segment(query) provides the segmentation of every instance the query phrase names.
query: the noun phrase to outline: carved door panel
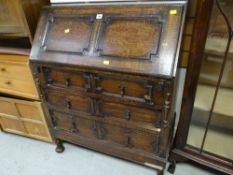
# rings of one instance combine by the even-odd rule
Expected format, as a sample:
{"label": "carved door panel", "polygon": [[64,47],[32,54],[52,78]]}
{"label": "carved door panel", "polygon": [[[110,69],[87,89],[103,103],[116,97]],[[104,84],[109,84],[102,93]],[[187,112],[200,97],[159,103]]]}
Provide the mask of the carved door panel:
{"label": "carved door panel", "polygon": [[162,28],[161,15],[151,16],[144,16],[146,17],[140,16],[109,16],[105,15],[102,21],[101,38],[99,42],[99,46],[97,50],[101,56],[107,56],[124,58],[141,59],[145,59],[150,60],[152,56],[156,56],[158,52],[160,35],[161,37]]}
{"label": "carved door panel", "polygon": [[92,32],[94,21],[94,20],[93,16],[89,15],[82,15],[78,16],[72,15],[66,15],[62,16],[62,15],[57,16],[55,15],[51,15],[48,19],[46,26],[46,29],[43,38],[42,44],[41,48],[47,51],[60,52],[71,52],[82,55],[83,54],[88,51],[89,47],[89,44]]}

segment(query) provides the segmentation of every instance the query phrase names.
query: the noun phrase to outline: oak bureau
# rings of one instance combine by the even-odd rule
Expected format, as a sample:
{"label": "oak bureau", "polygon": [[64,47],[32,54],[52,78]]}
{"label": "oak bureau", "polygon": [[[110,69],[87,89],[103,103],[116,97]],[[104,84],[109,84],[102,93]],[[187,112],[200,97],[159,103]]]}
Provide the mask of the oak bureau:
{"label": "oak bureau", "polygon": [[56,152],[63,152],[64,148],[61,142],[66,141],[114,156],[133,161],[157,169],[162,175],[166,162],[171,140],[173,125],[176,71],[186,5],[186,1],[149,1],[137,2],[109,3],[65,4],[51,6],[44,8],[38,26],[30,58],[33,75],[49,117],[51,131],[57,143]]}

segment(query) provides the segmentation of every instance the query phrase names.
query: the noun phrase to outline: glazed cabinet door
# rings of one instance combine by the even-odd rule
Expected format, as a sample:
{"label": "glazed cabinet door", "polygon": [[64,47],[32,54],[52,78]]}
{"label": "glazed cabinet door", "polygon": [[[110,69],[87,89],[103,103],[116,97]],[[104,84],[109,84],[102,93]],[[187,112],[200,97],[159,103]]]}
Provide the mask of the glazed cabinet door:
{"label": "glazed cabinet door", "polygon": [[224,11],[229,21],[230,28],[233,30],[233,16],[232,12],[233,8],[233,4],[228,0],[219,1],[219,8],[217,2],[214,5],[210,21],[209,32],[206,39],[206,43],[197,87],[191,121],[188,137],[187,144],[196,148],[202,152],[207,152],[211,154],[215,154],[217,156],[223,157],[228,160],[232,161],[233,157],[233,148],[229,145],[233,145],[233,111],[232,107],[233,101],[233,49],[233,44],[232,33],[229,37],[228,28],[229,27],[219,9],[220,8]]}

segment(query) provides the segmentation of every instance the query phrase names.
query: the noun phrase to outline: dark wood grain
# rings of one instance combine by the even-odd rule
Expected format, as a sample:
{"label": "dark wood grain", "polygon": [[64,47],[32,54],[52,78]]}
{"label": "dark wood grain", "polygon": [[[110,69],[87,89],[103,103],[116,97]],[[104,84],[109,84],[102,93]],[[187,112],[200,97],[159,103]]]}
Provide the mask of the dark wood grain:
{"label": "dark wood grain", "polygon": [[[31,53],[31,60],[36,61],[40,58],[40,60],[55,63],[59,63],[79,66],[94,67],[110,70],[129,72],[151,75],[172,77],[176,75],[172,67],[176,67],[178,56],[177,55],[181,38],[179,34],[182,24],[184,13],[183,3],[178,3],[174,2],[174,4],[163,6],[151,3],[140,5],[140,7],[133,5],[116,5],[110,6],[106,5],[86,6],[71,6],[62,8],[61,6],[51,7],[44,9],[35,38],[34,46]],[[62,59],[57,59],[60,53],[55,50],[64,51]],[[64,41],[64,46],[60,46],[60,42],[56,42],[58,39]],[[103,15],[102,19],[96,19],[97,14]],[[67,22],[60,23],[64,15]],[[82,18],[89,16],[89,25],[87,21]],[[70,29],[70,33],[64,33],[64,29]],[[78,16],[80,21],[71,20]],[[53,23],[59,23],[55,29]],[[45,42],[51,42],[47,47]],[[88,39],[91,31],[90,42]],[[78,24],[82,24],[78,27],[74,27]],[[73,53],[73,46],[76,51]],[[118,8],[122,9],[119,12]],[[50,30],[52,33],[50,37]]]}

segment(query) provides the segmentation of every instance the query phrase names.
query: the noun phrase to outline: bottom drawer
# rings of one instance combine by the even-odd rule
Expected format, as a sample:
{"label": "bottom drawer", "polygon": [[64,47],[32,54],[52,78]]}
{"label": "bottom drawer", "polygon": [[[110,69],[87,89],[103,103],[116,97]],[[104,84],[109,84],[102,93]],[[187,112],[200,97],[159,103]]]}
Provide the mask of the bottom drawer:
{"label": "bottom drawer", "polygon": [[16,119],[6,118],[0,116],[0,122],[3,130],[14,133],[23,134],[25,133],[25,130],[23,125],[21,121]]}
{"label": "bottom drawer", "polygon": [[159,136],[155,134],[150,133],[134,129],[126,128],[121,126],[113,125],[108,124],[100,122],[96,122],[96,126],[94,129],[96,133],[98,139],[107,141],[110,143],[116,143],[126,148],[141,150],[152,153],[158,153],[159,149]]}
{"label": "bottom drawer", "polygon": [[59,130],[63,130],[70,133],[73,133],[81,135],[85,137],[91,138],[95,138],[95,134],[93,131],[93,125],[92,121],[84,118],[79,118],[69,114],[63,113],[56,111],[50,111],[50,115],[52,119],[52,122],[54,129]]}
{"label": "bottom drawer", "polygon": [[50,135],[49,132],[47,124],[42,107],[40,102],[32,101],[21,100],[12,98],[0,97],[0,124],[2,127],[3,131],[5,131],[31,137],[42,140],[51,142],[52,140]]}
{"label": "bottom drawer", "polygon": [[52,118],[53,126],[55,130],[63,130],[70,133],[88,138],[91,138],[110,145],[113,144],[117,144],[124,148],[131,149],[140,150],[151,153],[158,153],[159,149],[159,134],[148,132],[143,131],[135,129],[123,127],[124,126],[110,124],[99,120],[96,120],[90,117],[78,117],[70,114],[54,111],[50,111],[51,116]]}
{"label": "bottom drawer", "polygon": [[151,168],[160,169],[164,169],[166,165],[167,160],[166,158],[159,155],[141,150],[131,148],[131,149],[122,146],[118,144],[106,142],[105,140],[91,139],[93,138],[84,137],[80,135],[76,134],[71,134],[62,130],[56,130],[55,134],[55,138],[59,139],[63,141],[71,142],[71,143],[85,147],[109,155],[121,158],[127,160],[131,161],[147,166]]}
{"label": "bottom drawer", "polygon": [[31,136],[39,139],[41,138],[41,139],[45,138],[49,138],[48,132],[47,131],[45,127],[46,126],[44,126],[40,124],[33,123],[27,122],[23,122],[25,128],[27,132],[27,134]]}

